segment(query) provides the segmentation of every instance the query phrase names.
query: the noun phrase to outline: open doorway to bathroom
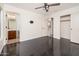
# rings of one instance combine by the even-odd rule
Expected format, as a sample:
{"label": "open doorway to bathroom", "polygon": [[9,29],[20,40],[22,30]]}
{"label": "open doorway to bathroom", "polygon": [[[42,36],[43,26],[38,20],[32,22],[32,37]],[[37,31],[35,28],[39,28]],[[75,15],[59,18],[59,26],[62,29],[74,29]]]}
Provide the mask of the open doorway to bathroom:
{"label": "open doorway to bathroom", "polygon": [[11,44],[19,42],[19,31],[17,27],[18,27],[17,24],[18,26],[17,22],[18,18],[17,19],[17,14],[12,12],[7,12],[7,18],[6,16],[7,22],[7,44]]}

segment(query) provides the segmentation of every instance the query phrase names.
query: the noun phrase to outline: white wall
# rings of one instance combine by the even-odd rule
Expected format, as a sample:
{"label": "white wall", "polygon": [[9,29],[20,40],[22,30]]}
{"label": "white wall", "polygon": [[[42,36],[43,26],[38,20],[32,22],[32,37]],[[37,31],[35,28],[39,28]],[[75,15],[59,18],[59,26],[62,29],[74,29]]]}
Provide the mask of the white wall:
{"label": "white wall", "polygon": [[[33,12],[25,10],[19,8],[13,7],[15,6],[10,6],[7,4],[5,4],[4,9],[5,7],[5,11],[11,11],[19,14],[20,18],[19,19],[20,25],[19,23],[20,27],[20,37],[21,39],[19,40],[23,41],[35,38],[45,36],[47,36],[47,26],[46,28],[47,22],[45,20],[44,16],[46,15],[37,14]],[[32,20],[34,21],[34,24],[30,24],[29,21]]]}
{"label": "white wall", "polygon": [[79,43],[79,12],[72,14],[71,18],[72,16],[71,28],[72,26],[71,38],[72,40],[70,41],[74,42]]}
{"label": "white wall", "polygon": [[[72,27],[71,34],[72,34],[71,37],[71,41],[78,43],[79,43],[79,35],[78,37],[79,33],[79,30],[78,32],[79,26],[78,27],[79,23],[79,19],[78,21],[79,17],[79,6],[78,6],[71,8],[67,9],[54,13],[53,12],[49,18],[53,17],[54,19],[54,38],[56,38],[60,39],[60,16],[71,14],[71,22],[72,22],[71,26],[72,24],[71,29]],[[76,14],[77,12],[77,16]],[[73,30],[75,29],[75,31]],[[75,27],[76,27],[77,28],[75,28]],[[77,31],[76,32],[76,30],[77,30]],[[77,36],[77,37],[76,38],[76,36]]]}

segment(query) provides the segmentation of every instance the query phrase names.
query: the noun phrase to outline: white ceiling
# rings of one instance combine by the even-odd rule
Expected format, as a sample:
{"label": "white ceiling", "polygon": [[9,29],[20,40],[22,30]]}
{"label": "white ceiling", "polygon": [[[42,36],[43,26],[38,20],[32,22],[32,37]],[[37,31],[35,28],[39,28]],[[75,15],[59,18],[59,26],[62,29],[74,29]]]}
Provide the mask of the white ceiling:
{"label": "white ceiling", "polygon": [[[41,3],[8,3],[8,4],[19,8],[23,8],[23,9],[32,11],[38,13],[43,14],[47,14],[47,13],[44,9],[45,8],[37,9],[37,10],[34,8],[42,6],[45,4]],[[49,8],[49,12],[48,13],[54,12],[55,12],[69,8],[76,6],[78,6],[79,4],[79,3],[61,3],[60,6],[53,6]],[[49,4],[50,4],[50,3],[49,2]]]}

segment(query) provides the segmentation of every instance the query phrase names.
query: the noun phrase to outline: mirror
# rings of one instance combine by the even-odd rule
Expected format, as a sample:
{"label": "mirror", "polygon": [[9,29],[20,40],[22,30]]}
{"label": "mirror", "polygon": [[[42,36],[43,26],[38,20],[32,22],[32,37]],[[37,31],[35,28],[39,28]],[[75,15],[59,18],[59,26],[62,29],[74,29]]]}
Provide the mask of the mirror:
{"label": "mirror", "polygon": [[12,30],[16,30],[16,18],[15,14],[9,13],[7,14],[8,20],[8,29]]}

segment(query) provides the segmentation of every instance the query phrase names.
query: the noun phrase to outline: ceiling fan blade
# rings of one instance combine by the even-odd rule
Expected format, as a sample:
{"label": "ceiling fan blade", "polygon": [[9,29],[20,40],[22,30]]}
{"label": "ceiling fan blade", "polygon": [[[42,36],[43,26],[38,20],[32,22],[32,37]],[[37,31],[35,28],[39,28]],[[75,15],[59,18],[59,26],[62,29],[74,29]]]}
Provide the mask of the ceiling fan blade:
{"label": "ceiling fan blade", "polygon": [[44,7],[46,11],[47,13],[49,8],[49,7],[47,3],[44,3]]}
{"label": "ceiling fan blade", "polygon": [[39,7],[35,8],[36,9],[44,8],[44,6]]}
{"label": "ceiling fan blade", "polygon": [[57,6],[61,4],[59,3],[56,3],[48,5],[49,6]]}
{"label": "ceiling fan blade", "polygon": [[44,2],[44,6],[47,6],[49,4],[45,3]]}

